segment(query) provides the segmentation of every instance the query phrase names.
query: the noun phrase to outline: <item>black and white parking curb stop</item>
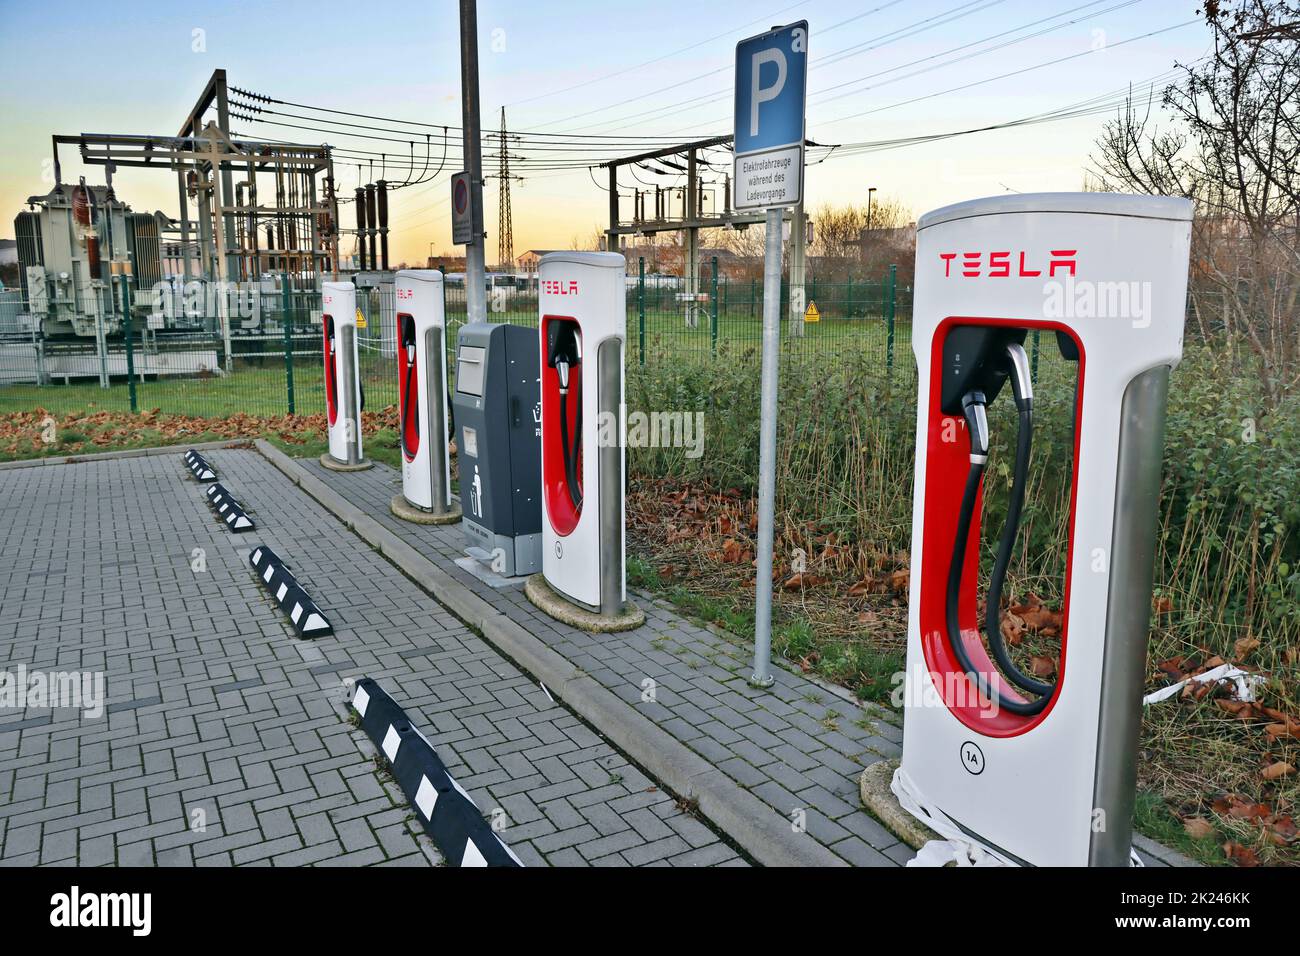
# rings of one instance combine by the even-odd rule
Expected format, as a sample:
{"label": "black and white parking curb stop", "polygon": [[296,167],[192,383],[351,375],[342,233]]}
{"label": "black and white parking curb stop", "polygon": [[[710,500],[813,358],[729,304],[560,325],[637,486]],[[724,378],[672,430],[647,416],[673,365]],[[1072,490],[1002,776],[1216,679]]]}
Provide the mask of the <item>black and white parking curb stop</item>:
{"label": "black and white parking curb stop", "polygon": [[313,638],[333,634],[333,628],[329,621],[290,572],[283,561],[267,546],[259,546],[250,553],[249,560],[260,581],[286,613],[298,634],[305,638]]}
{"label": "black and white parking curb stop", "polygon": [[192,448],[184,455],[183,459],[187,467],[198,481],[209,482],[217,478],[216,473],[204,457]]}
{"label": "black and white parking curb stop", "polygon": [[219,517],[224,521],[232,532],[237,533],[253,530],[255,526],[237,500],[219,483],[214,483],[207,488],[207,498]]}
{"label": "black and white parking curb stop", "polygon": [[465,867],[523,867],[522,862],[498,837],[468,794],[451,776],[427,739],[409,720],[400,706],[370,678],[356,681],[351,706],[361,719],[361,727],[389,761],[393,775],[404,794],[416,809],[422,825],[449,865]]}

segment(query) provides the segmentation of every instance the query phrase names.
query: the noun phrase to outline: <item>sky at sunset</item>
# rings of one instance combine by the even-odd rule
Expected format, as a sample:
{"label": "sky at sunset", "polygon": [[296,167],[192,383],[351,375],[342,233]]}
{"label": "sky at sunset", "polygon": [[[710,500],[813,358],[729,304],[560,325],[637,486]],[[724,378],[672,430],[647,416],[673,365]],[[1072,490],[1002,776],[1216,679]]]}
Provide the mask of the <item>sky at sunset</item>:
{"label": "sky at sunset", "polygon": [[[808,137],[822,144],[844,144],[807,172],[808,204],[865,202],[867,188],[902,201],[916,215],[942,204],[1007,191],[1080,189],[1092,144],[1107,117],[1104,113],[884,150],[851,146],[1003,123],[1090,101],[1104,103],[1209,52],[1209,35],[1192,0],[876,0],[785,3],[780,0],[510,3],[486,0],[478,4],[483,128],[496,130],[504,105],[511,130],[572,135],[554,150],[511,146],[521,181],[513,184],[514,252],[587,243],[606,217],[605,174],[585,168],[617,151],[618,138],[729,135],[735,42],[774,24],[806,19],[810,23]],[[432,124],[460,125],[457,3],[451,2],[248,2],[96,4],[0,0],[0,237],[13,237],[13,218],[28,195],[44,193],[51,134],[89,132],[175,135],[213,69],[225,68],[231,85],[302,104]],[[459,168],[459,134],[454,131],[443,173],[432,181],[392,195],[392,260],[414,262],[451,246],[447,173]],[[418,168],[424,164],[424,130],[393,132],[394,122],[277,108],[385,129],[365,130],[272,116],[307,129],[238,121],[231,124],[240,135],[329,144],[375,161],[378,179],[383,151],[405,163],[415,138]],[[117,175],[118,195],[137,209],[178,213],[174,174],[128,170]],[[372,178],[365,158],[337,162],[340,192]],[[81,168],[70,151],[63,156],[64,181],[102,182],[102,170]],[[485,189],[488,261],[496,250],[497,186]],[[643,182],[677,186],[681,177],[640,170]],[[729,154],[711,153],[718,193]],[[440,164],[442,132],[431,131],[433,170]],[[571,141],[610,142],[599,155]],[[407,170],[393,168],[384,177],[400,182]]]}

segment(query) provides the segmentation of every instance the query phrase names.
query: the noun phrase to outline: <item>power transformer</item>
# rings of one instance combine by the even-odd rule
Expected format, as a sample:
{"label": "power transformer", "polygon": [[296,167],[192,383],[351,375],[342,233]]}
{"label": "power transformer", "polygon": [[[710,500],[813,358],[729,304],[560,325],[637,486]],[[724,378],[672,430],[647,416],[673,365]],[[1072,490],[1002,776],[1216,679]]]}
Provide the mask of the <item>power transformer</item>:
{"label": "power transformer", "polygon": [[[122,322],[121,307],[112,299],[114,266],[132,277],[135,289],[148,289],[162,278],[159,223],[154,215],[133,212],[105,186],[88,186],[83,182],[75,186],[60,185],[47,195],[28,197],[29,210],[18,213],[15,223],[21,282],[28,312],[47,337],[63,336],[94,337],[101,326],[105,334],[119,333]],[[148,306],[142,299],[136,308]]]}

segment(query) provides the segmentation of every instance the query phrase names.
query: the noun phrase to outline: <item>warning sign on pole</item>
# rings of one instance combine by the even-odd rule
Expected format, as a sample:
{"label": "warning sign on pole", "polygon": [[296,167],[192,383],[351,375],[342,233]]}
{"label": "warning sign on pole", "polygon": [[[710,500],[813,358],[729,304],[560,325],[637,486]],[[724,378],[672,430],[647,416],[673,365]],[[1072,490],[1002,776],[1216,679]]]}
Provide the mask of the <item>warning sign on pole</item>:
{"label": "warning sign on pole", "polygon": [[804,314],[804,321],[808,323],[820,322],[820,314],[815,302],[810,302]]}
{"label": "warning sign on pole", "polygon": [[467,171],[455,173],[451,178],[451,198],[453,243],[463,245],[472,244],[478,226],[474,221],[474,211],[471,193],[471,174]]}

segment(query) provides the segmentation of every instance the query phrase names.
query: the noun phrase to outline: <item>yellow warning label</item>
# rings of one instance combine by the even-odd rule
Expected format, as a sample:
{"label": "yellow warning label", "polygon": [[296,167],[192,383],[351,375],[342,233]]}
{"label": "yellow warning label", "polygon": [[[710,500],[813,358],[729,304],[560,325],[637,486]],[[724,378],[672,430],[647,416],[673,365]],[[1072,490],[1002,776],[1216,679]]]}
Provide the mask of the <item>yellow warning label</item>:
{"label": "yellow warning label", "polygon": [[810,323],[820,322],[820,315],[815,302],[810,302],[804,314],[804,321]]}
{"label": "yellow warning label", "polygon": [[365,316],[361,309],[358,307],[356,311],[356,327],[359,329],[363,329],[367,328],[367,321]]}

